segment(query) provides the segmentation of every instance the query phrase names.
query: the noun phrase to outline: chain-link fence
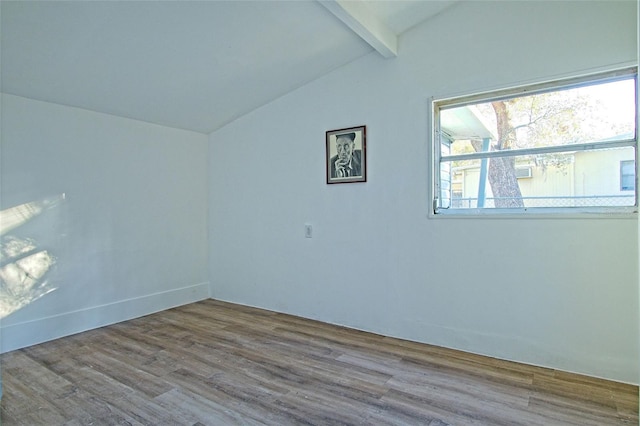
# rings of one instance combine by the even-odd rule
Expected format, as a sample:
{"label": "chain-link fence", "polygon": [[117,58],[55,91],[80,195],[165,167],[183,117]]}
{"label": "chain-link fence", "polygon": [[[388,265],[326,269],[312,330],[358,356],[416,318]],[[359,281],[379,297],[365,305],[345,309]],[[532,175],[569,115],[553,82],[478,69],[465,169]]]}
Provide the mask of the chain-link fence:
{"label": "chain-link fence", "polygon": [[[564,197],[560,196],[546,197],[522,197],[525,208],[543,207],[548,208],[577,207],[626,207],[635,205],[635,195],[610,195],[608,196],[571,196]],[[461,209],[478,208],[478,198],[451,198],[451,208],[456,209]],[[495,202],[500,198],[485,198],[484,208],[495,208]],[[514,200],[511,198],[501,198],[503,200]]]}

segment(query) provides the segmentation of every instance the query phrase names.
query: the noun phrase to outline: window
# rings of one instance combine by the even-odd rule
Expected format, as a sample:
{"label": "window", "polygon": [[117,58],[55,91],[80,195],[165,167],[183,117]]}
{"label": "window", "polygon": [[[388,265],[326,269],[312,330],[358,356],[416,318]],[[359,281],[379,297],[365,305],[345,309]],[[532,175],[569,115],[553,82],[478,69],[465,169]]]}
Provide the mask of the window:
{"label": "window", "polygon": [[598,75],[451,99],[433,100],[434,177],[433,204],[435,214],[553,212],[569,212],[636,211],[637,201],[636,179],[637,141],[637,118],[636,107],[637,67]]}
{"label": "window", "polygon": [[620,191],[631,191],[635,190],[635,162],[631,160],[625,161],[620,161]]}

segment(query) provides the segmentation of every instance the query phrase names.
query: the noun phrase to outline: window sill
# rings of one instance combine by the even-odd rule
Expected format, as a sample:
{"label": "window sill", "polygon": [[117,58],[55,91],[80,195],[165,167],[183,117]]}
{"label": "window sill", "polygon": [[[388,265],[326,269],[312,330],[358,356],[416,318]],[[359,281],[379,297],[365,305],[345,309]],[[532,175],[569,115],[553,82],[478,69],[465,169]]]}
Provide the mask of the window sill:
{"label": "window sill", "polygon": [[632,206],[633,207],[599,208],[577,208],[573,209],[541,208],[515,209],[442,209],[436,212],[432,211],[428,213],[428,218],[451,218],[458,219],[462,218],[471,219],[479,218],[488,219],[631,219],[638,220],[638,207]]}

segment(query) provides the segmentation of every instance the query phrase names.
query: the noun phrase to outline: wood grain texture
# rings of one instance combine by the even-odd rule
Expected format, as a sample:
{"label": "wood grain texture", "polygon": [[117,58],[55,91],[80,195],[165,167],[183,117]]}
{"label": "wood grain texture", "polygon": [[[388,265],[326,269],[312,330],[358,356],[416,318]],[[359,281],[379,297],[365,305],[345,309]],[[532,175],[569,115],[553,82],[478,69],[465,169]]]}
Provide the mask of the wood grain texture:
{"label": "wood grain texture", "polygon": [[273,312],[212,300],[207,300],[5,354],[1,356],[4,390],[0,411],[2,425],[428,425],[638,425],[638,387],[376,335]]}

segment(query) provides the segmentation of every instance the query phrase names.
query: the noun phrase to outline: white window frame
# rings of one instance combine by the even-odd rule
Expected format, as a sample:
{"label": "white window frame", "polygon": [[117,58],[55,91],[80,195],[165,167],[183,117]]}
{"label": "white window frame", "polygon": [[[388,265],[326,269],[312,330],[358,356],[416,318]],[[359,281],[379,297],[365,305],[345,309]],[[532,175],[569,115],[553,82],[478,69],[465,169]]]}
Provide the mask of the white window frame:
{"label": "white window frame", "polygon": [[[538,84],[531,84],[508,89],[439,99],[430,98],[430,129],[431,175],[430,196],[431,204],[429,210],[429,217],[459,217],[478,216],[493,217],[509,215],[516,217],[544,214],[569,217],[573,214],[593,214],[597,215],[624,214],[635,217],[638,212],[638,105],[638,68],[635,66],[622,69]],[[584,143],[499,151],[477,152],[465,154],[445,156],[441,154],[441,135],[439,114],[441,108],[453,108],[510,98],[617,81],[630,78],[635,79],[635,99],[636,105],[635,136],[630,139]],[[439,208],[441,159],[448,161],[479,159],[488,159],[494,157],[582,151],[605,149],[617,147],[633,147],[635,152],[636,178],[634,206],[599,207],[532,207],[503,209],[499,208]]]}

